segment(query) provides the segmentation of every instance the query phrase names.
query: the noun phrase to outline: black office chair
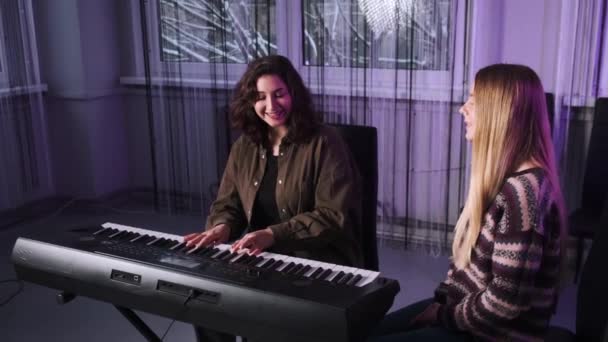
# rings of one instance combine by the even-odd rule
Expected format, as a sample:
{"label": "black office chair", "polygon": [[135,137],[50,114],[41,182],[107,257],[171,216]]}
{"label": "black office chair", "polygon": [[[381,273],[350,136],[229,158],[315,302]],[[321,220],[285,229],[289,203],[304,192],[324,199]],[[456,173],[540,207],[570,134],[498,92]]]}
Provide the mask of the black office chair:
{"label": "black office chair", "polygon": [[[377,130],[375,127],[339,124],[330,124],[338,133],[349,148],[361,175],[362,187],[362,230],[356,237],[362,249],[364,268],[377,271],[379,270],[379,265],[377,247],[376,220],[377,215],[376,210],[377,203],[378,171]],[[222,133],[224,138],[228,142],[226,150],[229,151],[232,143],[234,142],[240,133],[228,130]],[[209,191],[217,193],[217,187]],[[226,160],[228,154],[226,151]]]}
{"label": "black office chair", "polygon": [[600,219],[604,205],[607,200],[608,190],[608,163],[604,160],[608,154],[608,98],[598,98],[596,102],[593,124],[590,140],[585,173],[583,183],[582,202],[581,207],[572,214],[569,219],[570,235],[577,238],[577,251],[575,277],[574,279],[575,283],[578,279],[583,260],[584,239],[593,239],[594,233],[599,229],[601,224]]}
{"label": "black office chair", "polygon": [[545,95],[547,106],[548,117],[550,125],[551,130],[552,130],[554,126],[555,108],[555,97],[553,93],[545,93]]}
{"label": "black office chair", "polygon": [[560,327],[550,327],[545,340],[558,342],[569,341],[608,342],[608,297],[605,292],[608,287],[608,275],[605,264],[608,259],[608,203],[604,205],[604,225],[595,232],[593,242],[583,269],[577,293],[576,324],[576,334]]}
{"label": "black office chair", "polygon": [[350,149],[360,173],[362,182],[362,229],[358,238],[362,251],[364,262],[364,268],[378,271],[379,267],[377,246],[376,223],[376,219],[377,215],[376,211],[378,186],[378,163],[377,140],[377,131],[375,127],[350,125],[332,124]]}

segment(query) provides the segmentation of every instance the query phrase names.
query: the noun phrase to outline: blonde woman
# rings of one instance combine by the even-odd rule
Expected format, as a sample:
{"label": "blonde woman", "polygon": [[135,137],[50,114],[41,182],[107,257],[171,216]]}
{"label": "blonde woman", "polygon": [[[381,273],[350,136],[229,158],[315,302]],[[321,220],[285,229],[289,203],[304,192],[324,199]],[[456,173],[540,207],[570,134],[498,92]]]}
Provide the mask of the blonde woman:
{"label": "blonde woman", "polygon": [[387,315],[370,338],[374,341],[403,341],[422,340],[461,341],[474,340],[542,341],[557,299],[557,289],[561,267],[561,245],[565,228],[565,212],[556,168],[543,87],[536,73],[524,65],[496,64],[481,69],[477,74],[468,100],[460,109],[466,128],[466,138],[472,145],[472,160],[469,190],[464,209],[457,221],[452,249],[452,262],[446,278],[435,292],[435,298],[424,300]]}

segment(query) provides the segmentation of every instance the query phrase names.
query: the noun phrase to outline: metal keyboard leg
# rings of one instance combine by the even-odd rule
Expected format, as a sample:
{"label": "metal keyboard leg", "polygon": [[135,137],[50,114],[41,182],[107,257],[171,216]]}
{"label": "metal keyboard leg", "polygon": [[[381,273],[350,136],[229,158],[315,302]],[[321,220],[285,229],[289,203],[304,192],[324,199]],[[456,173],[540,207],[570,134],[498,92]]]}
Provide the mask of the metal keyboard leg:
{"label": "metal keyboard leg", "polygon": [[149,327],[137,314],[130,309],[116,305],[114,305],[119,312],[139,331],[141,335],[145,337],[147,341],[152,342],[161,342],[161,340]]}

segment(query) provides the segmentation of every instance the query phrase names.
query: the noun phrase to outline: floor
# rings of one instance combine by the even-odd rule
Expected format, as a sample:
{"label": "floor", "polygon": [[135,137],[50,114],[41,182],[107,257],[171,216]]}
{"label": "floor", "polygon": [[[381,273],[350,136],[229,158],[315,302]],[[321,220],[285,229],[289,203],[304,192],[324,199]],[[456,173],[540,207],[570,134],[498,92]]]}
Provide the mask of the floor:
{"label": "floor", "polygon": [[[58,305],[56,299],[58,291],[41,286],[25,283],[22,291],[14,298],[0,307],[0,340],[5,341],[85,341],[89,342],[104,341],[144,341],[143,337],[123,318],[115,308],[107,303],[80,297],[65,305]],[[27,232],[56,229],[70,225],[113,222],[177,234],[183,234],[201,229],[202,222],[199,216],[180,216],[162,215],[143,210],[124,211],[107,208],[96,208],[91,210],[64,210],[43,218],[0,231],[0,281],[15,278],[10,256],[13,244],[17,238]],[[432,257],[421,251],[407,251],[380,243],[379,247],[380,269],[383,276],[399,280],[401,291],[397,296],[392,310],[426,297],[430,297],[438,282],[444,279],[448,265],[448,257]],[[170,319],[144,313],[139,313],[145,322],[160,336],[166,333],[164,341],[194,341],[194,333],[191,325],[176,321],[172,326]],[[572,329],[574,325],[576,301],[576,287],[570,283],[563,289],[556,315],[553,317],[552,324]],[[0,304],[18,289],[16,282],[0,283]]]}

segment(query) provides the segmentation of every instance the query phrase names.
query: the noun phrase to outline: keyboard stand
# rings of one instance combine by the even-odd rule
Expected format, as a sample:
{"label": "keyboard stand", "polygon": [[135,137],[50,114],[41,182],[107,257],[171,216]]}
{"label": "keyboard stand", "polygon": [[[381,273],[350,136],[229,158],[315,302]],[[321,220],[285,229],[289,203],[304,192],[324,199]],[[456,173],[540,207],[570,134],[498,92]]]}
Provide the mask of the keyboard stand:
{"label": "keyboard stand", "polygon": [[134,311],[128,308],[122,307],[123,306],[114,305],[117,310],[140,332],[140,334],[144,336],[147,341],[152,342],[160,342],[162,341],[149,327]]}
{"label": "keyboard stand", "polygon": [[[143,335],[148,342],[163,342],[149,327],[133,310],[118,305],[114,305],[115,308],[137,329],[141,335]],[[63,305],[68,303],[73,300],[76,296],[76,294],[67,291],[63,291],[57,295],[56,299],[59,304]]]}

